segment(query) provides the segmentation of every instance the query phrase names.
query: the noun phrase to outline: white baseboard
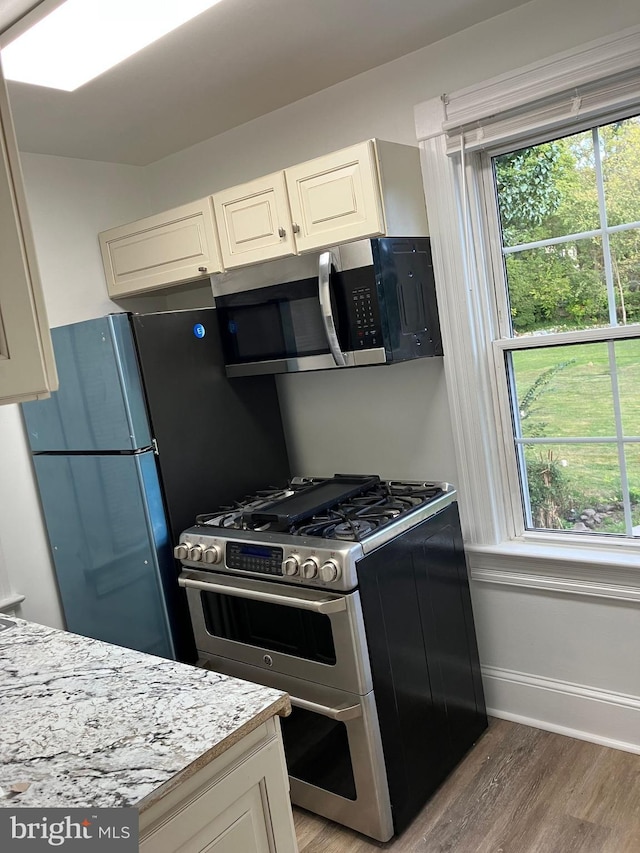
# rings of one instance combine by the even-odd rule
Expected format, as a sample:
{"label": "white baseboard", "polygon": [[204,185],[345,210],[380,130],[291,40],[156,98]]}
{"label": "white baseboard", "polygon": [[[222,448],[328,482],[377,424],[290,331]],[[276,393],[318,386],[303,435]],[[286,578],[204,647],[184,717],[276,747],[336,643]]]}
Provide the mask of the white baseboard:
{"label": "white baseboard", "polygon": [[487,666],[482,668],[483,681],[488,715],[497,717],[613,748],[640,754],[640,697],[627,695],[494,667]]}

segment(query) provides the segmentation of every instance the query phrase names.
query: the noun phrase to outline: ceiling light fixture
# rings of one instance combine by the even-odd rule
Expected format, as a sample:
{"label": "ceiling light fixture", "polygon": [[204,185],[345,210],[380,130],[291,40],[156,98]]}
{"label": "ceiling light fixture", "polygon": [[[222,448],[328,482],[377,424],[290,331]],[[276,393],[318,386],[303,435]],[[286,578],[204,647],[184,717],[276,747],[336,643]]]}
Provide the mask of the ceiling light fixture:
{"label": "ceiling light fixture", "polygon": [[4,78],[46,87],[72,91],[86,83],[217,3],[219,0],[119,0],[68,0],[1,50]]}

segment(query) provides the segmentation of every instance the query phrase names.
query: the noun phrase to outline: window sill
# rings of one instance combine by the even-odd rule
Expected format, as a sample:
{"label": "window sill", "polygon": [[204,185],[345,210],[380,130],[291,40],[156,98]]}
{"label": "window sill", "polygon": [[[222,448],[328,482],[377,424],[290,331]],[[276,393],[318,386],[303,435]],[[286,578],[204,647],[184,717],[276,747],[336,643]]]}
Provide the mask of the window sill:
{"label": "window sill", "polygon": [[516,586],[535,590],[624,601],[640,601],[640,554],[637,549],[627,545],[587,547],[587,543],[544,542],[525,536],[519,539],[503,542],[493,546],[468,545],[466,550],[472,581],[497,585]]}

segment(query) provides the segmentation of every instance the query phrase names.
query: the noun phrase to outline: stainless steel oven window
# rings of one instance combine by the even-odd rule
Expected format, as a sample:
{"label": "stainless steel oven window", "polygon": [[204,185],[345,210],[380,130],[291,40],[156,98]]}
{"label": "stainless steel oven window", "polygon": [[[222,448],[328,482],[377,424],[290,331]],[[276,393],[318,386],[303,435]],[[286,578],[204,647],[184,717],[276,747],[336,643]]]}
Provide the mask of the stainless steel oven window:
{"label": "stainless steel oven window", "polygon": [[357,796],[346,723],[294,705],[292,715],[281,720],[281,724],[289,774],[296,779],[350,800],[356,800]]}
{"label": "stainless steel oven window", "polygon": [[[281,720],[290,785],[292,802],[315,813],[336,821],[381,841],[387,841],[393,835],[393,823],[374,692],[359,695],[250,666],[234,660],[208,655],[200,660],[215,671],[285,691],[290,694],[294,716],[300,711],[308,712],[299,719],[308,722],[310,728],[317,727],[329,738],[332,758],[343,768],[349,766],[349,778],[340,793],[333,789],[339,786],[327,774],[323,788],[322,777],[330,770],[326,767],[317,770],[314,779],[309,764],[315,748],[312,731],[310,736],[305,735],[302,725],[289,727],[286,719]],[[351,778],[355,787],[355,799],[352,794]],[[333,723],[341,724],[334,729]]]}
{"label": "stainless steel oven window", "polygon": [[[312,712],[312,725],[318,725],[321,718],[343,723],[347,739],[347,751],[339,757],[343,768],[347,763],[351,767],[356,793],[355,798],[347,797],[331,789],[330,778],[324,786],[296,776],[290,769],[291,799],[295,804],[336,821],[381,841],[387,841],[393,834],[393,823],[376,706],[373,692],[360,696],[351,695],[313,685],[304,685],[293,679],[284,679],[279,689],[285,689],[291,694],[292,706]],[[285,752],[288,768],[290,759],[285,740]]]}
{"label": "stainless steel oven window", "polygon": [[267,651],[274,651],[329,665],[336,665],[336,652],[329,615],[268,602],[251,600],[216,592],[201,591],[201,601],[206,629],[210,635],[248,645],[257,646]]}
{"label": "stainless steel oven window", "polygon": [[[179,579],[180,585],[186,588],[189,607],[197,648],[201,656],[218,655],[294,677],[361,694],[372,689],[371,672],[359,594],[355,592],[345,594],[256,580],[192,569],[184,569]],[[319,635],[309,637],[309,631],[317,630],[318,622],[308,619],[306,614],[321,618],[319,625],[330,626],[330,640],[322,629]],[[291,635],[284,638],[277,623],[284,612]],[[227,597],[238,600],[239,604],[230,606]],[[269,629],[270,618],[277,624]],[[251,621],[242,623],[248,613]],[[253,608],[253,603],[261,605],[259,610]]]}

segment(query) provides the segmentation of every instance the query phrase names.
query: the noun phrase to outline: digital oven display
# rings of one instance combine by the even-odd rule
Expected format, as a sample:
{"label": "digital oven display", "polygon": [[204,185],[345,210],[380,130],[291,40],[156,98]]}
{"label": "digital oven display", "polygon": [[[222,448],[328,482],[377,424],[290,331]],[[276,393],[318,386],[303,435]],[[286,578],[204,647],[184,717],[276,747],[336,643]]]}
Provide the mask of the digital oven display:
{"label": "digital oven display", "polygon": [[231,542],[226,545],[226,567],[245,571],[282,576],[283,548]]}

